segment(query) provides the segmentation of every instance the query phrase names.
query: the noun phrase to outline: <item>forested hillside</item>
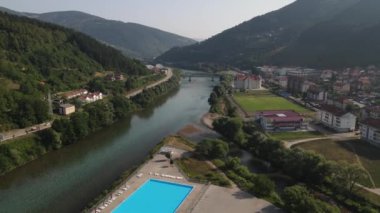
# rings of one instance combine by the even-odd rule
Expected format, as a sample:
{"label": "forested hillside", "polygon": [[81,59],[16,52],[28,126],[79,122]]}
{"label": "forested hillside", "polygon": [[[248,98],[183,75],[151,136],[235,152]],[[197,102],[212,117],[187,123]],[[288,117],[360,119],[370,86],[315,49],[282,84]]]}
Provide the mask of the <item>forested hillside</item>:
{"label": "forested hillside", "polygon": [[209,64],[230,65],[247,68],[257,65],[269,64],[289,66],[336,67],[376,64],[380,64],[380,60],[377,56],[380,52],[379,44],[380,18],[379,12],[380,1],[376,0],[297,0],[297,1],[281,9],[253,19],[221,33],[201,43],[181,48],[175,48],[158,57],[158,61],[180,65]]}
{"label": "forested hillside", "polygon": [[0,130],[18,127],[23,127],[44,121],[49,117],[46,97],[47,91],[55,92],[78,88],[92,79],[96,72],[102,72],[106,70],[120,71],[128,75],[139,75],[147,72],[144,65],[137,61],[127,58],[118,51],[99,42],[83,34],[57,26],[26,18],[15,16],[0,12]]}
{"label": "forested hillside", "polygon": [[380,60],[379,56],[380,52],[380,0],[363,0],[331,19],[320,23],[312,27],[301,34],[299,39],[293,44],[271,59],[274,63],[281,64],[297,64],[305,66],[321,66],[340,67],[343,65],[348,67],[353,66],[366,66],[371,64],[380,65]]}

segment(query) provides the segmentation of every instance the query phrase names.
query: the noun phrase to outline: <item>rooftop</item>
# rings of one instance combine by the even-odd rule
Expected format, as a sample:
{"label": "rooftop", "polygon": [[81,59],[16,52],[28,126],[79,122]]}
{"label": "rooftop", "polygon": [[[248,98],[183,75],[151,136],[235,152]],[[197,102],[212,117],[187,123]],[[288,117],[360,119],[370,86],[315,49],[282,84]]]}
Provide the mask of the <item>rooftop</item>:
{"label": "rooftop", "polygon": [[370,118],[368,119],[367,119],[361,122],[362,123],[375,128],[378,129],[380,129],[380,119],[374,119]]}
{"label": "rooftop", "polygon": [[290,110],[271,110],[269,111],[263,111],[257,112],[257,114],[263,117],[269,118],[273,120],[271,121],[278,122],[286,122],[297,121],[301,121],[303,120],[302,116],[298,113],[294,111]]}
{"label": "rooftop", "polygon": [[320,110],[322,110],[326,112],[328,112],[334,115],[339,116],[339,117],[344,115],[348,113],[348,112],[345,111],[339,108],[332,105],[331,105],[323,104],[325,105],[321,105]]}

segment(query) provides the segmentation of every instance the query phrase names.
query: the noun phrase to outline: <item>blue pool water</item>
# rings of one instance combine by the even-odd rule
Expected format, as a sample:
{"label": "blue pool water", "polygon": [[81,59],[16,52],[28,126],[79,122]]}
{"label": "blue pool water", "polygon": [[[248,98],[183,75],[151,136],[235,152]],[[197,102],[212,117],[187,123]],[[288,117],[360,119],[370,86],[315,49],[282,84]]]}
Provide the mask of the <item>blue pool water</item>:
{"label": "blue pool water", "polygon": [[138,189],[130,196],[124,201],[116,208],[111,213],[174,213],[181,204],[189,194],[193,187],[191,186],[179,184],[152,179],[149,179]]}

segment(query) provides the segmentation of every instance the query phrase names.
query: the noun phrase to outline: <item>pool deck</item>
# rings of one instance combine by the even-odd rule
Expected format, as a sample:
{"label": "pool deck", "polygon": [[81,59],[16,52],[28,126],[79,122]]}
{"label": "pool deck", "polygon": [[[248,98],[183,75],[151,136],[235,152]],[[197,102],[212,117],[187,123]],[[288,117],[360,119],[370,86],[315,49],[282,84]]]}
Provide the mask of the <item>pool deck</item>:
{"label": "pool deck", "polygon": [[[231,188],[226,188],[196,183],[188,181],[178,169],[175,165],[170,165],[169,161],[164,155],[156,154],[153,158],[140,167],[140,169],[132,176],[119,188],[113,191],[112,195],[105,200],[108,201],[113,197],[113,201],[109,203],[106,208],[103,201],[93,212],[110,212],[118,206],[149,179],[156,179],[170,182],[183,184],[193,186],[193,189],[186,199],[177,210],[178,213],[194,213],[207,212],[211,213],[230,212],[280,212],[277,208],[265,200],[259,199],[242,191],[235,186]],[[170,147],[168,147],[174,151],[173,158],[180,158],[186,151]],[[176,179],[162,176],[162,174],[178,177],[183,177],[183,179]],[[117,192],[122,192],[117,196]]]}

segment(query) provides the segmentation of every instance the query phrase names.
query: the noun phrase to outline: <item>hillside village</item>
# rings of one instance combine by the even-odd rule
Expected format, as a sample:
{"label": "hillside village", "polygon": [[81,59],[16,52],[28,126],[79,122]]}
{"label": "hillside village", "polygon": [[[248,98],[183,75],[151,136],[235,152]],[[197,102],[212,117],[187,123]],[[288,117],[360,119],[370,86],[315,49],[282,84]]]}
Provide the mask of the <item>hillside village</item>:
{"label": "hillside village", "polygon": [[[107,94],[104,94],[104,91],[98,91],[97,88],[92,88],[89,85],[89,89],[82,88],[74,90],[54,94],[53,107],[53,111],[57,114],[65,116],[69,115],[75,112],[79,108],[84,105],[95,102],[101,100],[107,96]],[[127,84],[128,77],[123,74],[123,73],[111,71],[107,71],[100,79],[104,83],[110,85],[121,84]],[[155,79],[145,81],[141,84],[136,85],[135,87],[142,86],[155,80],[163,75],[167,75],[168,69],[160,64],[155,65],[146,65],[146,67],[150,72],[149,76],[153,76]],[[134,88],[126,88],[126,90],[131,89],[136,89]],[[133,79],[134,82],[139,80]]]}

